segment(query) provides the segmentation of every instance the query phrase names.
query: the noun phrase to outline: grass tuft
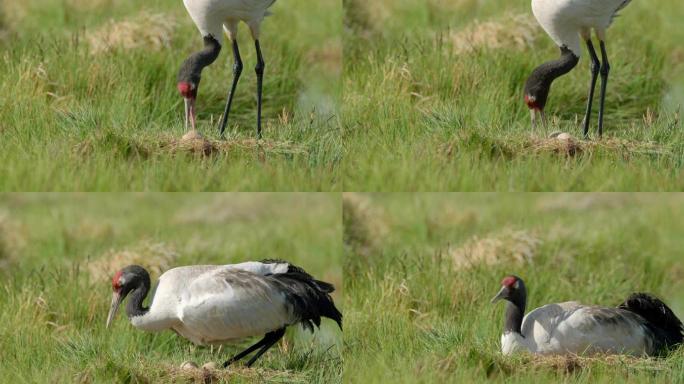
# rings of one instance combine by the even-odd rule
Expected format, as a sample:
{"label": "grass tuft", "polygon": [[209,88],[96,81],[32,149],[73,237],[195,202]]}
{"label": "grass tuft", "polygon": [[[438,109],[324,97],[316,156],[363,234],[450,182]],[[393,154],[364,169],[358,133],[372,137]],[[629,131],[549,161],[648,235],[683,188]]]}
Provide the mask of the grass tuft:
{"label": "grass tuft", "polygon": [[461,246],[454,248],[449,248],[446,252],[451,259],[455,268],[459,269],[472,268],[473,266],[482,265],[489,266],[497,264],[503,264],[508,265],[517,264],[521,266],[527,263],[531,263],[537,254],[539,246],[542,244],[542,240],[532,233],[525,231],[504,230],[497,233],[484,236],[484,237],[475,236],[467,241]]}
{"label": "grass tuft", "polygon": [[85,37],[89,44],[91,53],[95,55],[115,51],[141,49],[156,51],[170,48],[173,37],[178,24],[172,14],[152,14],[143,12],[137,15],[133,19],[118,21],[111,20],[94,30],[86,33]]}
{"label": "grass tuft", "polygon": [[129,249],[117,250],[109,250],[99,257],[87,263],[87,267],[91,277],[92,281],[104,281],[108,278],[111,278],[115,272],[128,265],[136,264],[141,266],[148,270],[153,280],[165,271],[174,267],[179,256],[178,252],[173,247],[163,243],[152,243],[148,241],[144,241]]}

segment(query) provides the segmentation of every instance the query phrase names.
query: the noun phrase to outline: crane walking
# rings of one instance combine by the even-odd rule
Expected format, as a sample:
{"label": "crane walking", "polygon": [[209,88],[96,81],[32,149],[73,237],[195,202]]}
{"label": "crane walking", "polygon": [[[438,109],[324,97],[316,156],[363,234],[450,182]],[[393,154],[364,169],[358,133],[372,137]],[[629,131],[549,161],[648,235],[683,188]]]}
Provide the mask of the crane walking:
{"label": "crane walking", "polygon": [[493,298],[492,303],[502,299],[507,301],[505,316],[504,332],[501,338],[502,353],[509,354],[522,351],[538,354],[562,355],[567,354],[593,354],[597,353],[639,355],[659,355],[682,343],[684,330],[681,322],[663,302],[650,294],[642,293],[634,293],[617,307],[607,307],[589,306],[574,302],[567,302],[545,305],[534,310],[523,317],[526,305],[527,293],[524,282],[518,276],[509,276],[503,279],[499,293]]}
{"label": "crane walking", "polygon": [[221,50],[222,32],[226,32],[231,42],[234,60],[232,85],[229,90],[225,107],[219,126],[220,135],[224,138],[224,133],[238,81],[243,69],[243,64],[241,59],[237,41],[237,33],[238,23],[242,21],[248,25],[255,44],[257,59],[255,70],[257,78],[257,137],[261,138],[262,93],[265,64],[261,51],[259,39],[261,22],[269,14],[267,10],[276,0],[184,0],[185,7],[203,37],[204,49],[189,56],[182,64],[178,74],[178,89],[185,101],[185,126],[187,131],[189,122],[194,132],[196,121],[195,103],[202,70],[216,60]]}
{"label": "crane walking", "polygon": [[162,274],[149,307],[143,307],[143,302],[150,290],[150,277],[145,269],[136,265],[128,266],[115,273],[112,280],[113,295],[106,326],[110,326],[121,303],[129,296],[126,312],[132,325],[140,330],[153,331],[172,330],[197,345],[222,344],[253,336],[265,335],[261,340],[226,361],[224,368],[257,350],[246,365],[250,366],[271,347],[283,337],[288,326],[298,323],[312,332],[321,325],[321,316],[333,319],[342,329],[342,315],[336,307],[330,295],[335,290],[331,284],[317,280],[300,268],[281,260],[265,260],[261,262],[248,262],[230,265],[199,265],[174,268]]}
{"label": "crane walking", "polygon": [[[595,88],[599,74],[601,79],[598,132],[599,137],[602,137],[604,116],[605,98],[610,67],[606,46],[606,31],[612,23],[618,12],[628,5],[631,0],[532,0],[532,9],[535,17],[541,26],[560,48],[561,54],[560,59],[544,63],[535,69],[525,83],[525,102],[530,110],[533,130],[536,127],[537,112],[545,125],[544,111],[552,82],[557,78],[570,72],[578,63],[581,55],[580,37],[586,44],[591,60],[591,77],[588,100],[583,125],[584,138],[588,138],[588,134]],[[601,62],[598,57],[591,38],[592,29],[596,34],[600,44]]]}

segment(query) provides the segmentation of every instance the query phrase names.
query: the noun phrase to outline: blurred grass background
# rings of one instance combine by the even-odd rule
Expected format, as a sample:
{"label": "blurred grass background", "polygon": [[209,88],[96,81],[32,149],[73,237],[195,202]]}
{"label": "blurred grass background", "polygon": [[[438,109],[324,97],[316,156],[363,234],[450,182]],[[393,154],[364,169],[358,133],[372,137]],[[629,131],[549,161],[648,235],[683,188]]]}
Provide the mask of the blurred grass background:
{"label": "blurred grass background", "polygon": [[[154,285],[159,273],[175,266],[198,264],[224,264],[268,258],[282,258],[302,267],[316,277],[334,284],[337,290],[333,295],[342,312],[341,228],[339,194],[243,194],[0,194],[0,338],[3,346],[0,350],[0,376],[3,382],[25,383],[46,382],[187,382],[195,377],[177,369],[183,361],[192,360],[200,365],[210,361],[220,364],[250,342],[218,348],[195,347],[172,332],[146,333],[133,328],[124,316],[118,316],[112,328],[106,331],[104,325],[111,298],[111,275],[130,263],[141,263],[151,271]],[[332,321],[324,320],[321,329],[312,335],[296,325],[290,328],[285,339],[260,359],[252,370],[239,366],[217,373],[217,382],[340,382],[342,376],[341,333]]]}
{"label": "blurred grass background", "polygon": [[[529,0],[441,0],[373,1],[345,0],[343,128],[345,163],[345,191],[599,191],[681,190],[684,185],[684,137],[682,133],[681,108],[684,103],[684,28],[680,27],[684,6],[680,0],[661,0],[656,8],[649,2],[632,2],[609,29],[607,45],[612,69],[607,96],[605,138],[601,143],[579,143],[580,151],[572,151],[546,137],[554,131],[568,132],[576,138],[581,137],[581,123],[586,102],[590,69],[585,55],[573,72],[555,81],[546,110],[552,124],[547,129],[531,133],[529,112],[523,101],[523,83],[535,66],[558,57],[558,49],[533,18]],[[592,118],[592,137],[596,137],[597,117]]]}
{"label": "blurred grass background", "polygon": [[646,291],[660,296],[680,318],[684,318],[684,272],[683,265],[684,197],[680,194],[611,194],[420,193],[345,194],[343,211],[345,247],[344,272],[346,318],[348,326],[345,330],[345,381],[352,383],[389,382],[408,383],[479,382],[486,381],[506,383],[554,382],[573,383],[675,383],[684,381],[684,348],[680,348],[665,359],[603,358],[536,358],[524,355],[505,357],[500,353],[500,337],[503,330],[504,306],[489,303],[506,275],[515,274],[524,279],[529,291],[527,311],[548,303],[570,301],[607,306],[619,305],[631,292]]}
{"label": "blurred grass background", "polygon": [[[183,134],[183,102],[176,89],[176,74],[184,58],[202,48],[202,39],[180,0],[153,0],[142,3],[128,0],[28,0],[0,2],[0,87],[4,90],[0,102],[0,189],[20,191],[127,191],[158,190],[325,191],[340,189],[339,171],[341,144],[339,120],[342,6],[331,0],[313,1],[309,0],[277,1],[262,26],[261,44],[266,63],[264,86],[264,144],[255,144],[256,108],[255,48],[245,24],[240,26],[239,39],[245,70],[241,78],[227,130],[229,147],[210,157],[168,151],[168,147]],[[198,100],[199,130],[209,138],[218,139],[217,127],[232,77],[232,52],[225,46],[216,62],[204,70]]]}

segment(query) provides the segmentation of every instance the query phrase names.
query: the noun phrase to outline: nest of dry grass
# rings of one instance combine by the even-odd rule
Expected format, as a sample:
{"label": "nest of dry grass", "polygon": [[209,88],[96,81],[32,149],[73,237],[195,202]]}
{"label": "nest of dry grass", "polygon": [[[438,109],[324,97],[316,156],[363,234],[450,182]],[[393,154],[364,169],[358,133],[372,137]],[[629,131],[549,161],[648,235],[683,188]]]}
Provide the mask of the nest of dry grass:
{"label": "nest of dry grass", "polygon": [[212,383],[240,381],[259,382],[306,382],[298,379],[292,371],[272,370],[255,367],[250,368],[239,366],[232,366],[227,369],[186,368],[184,368],[168,365],[164,368],[169,376],[169,380],[175,382],[179,380],[183,380],[196,383]]}
{"label": "nest of dry grass", "polygon": [[521,264],[531,262],[537,254],[539,246],[542,244],[542,240],[533,233],[526,231],[505,230],[485,237],[474,236],[459,247],[447,249],[447,255],[452,261],[453,268],[462,269],[470,268],[476,265],[489,265],[517,263]]}
{"label": "nest of dry grass", "polygon": [[464,29],[459,31],[453,32],[449,37],[455,52],[460,54],[472,52],[479,49],[513,49],[521,51],[531,47],[539,33],[539,28],[533,16],[526,14],[508,14],[494,20],[481,22],[476,20]]}
{"label": "nest of dry grass", "polygon": [[97,134],[75,144],[73,148],[74,155],[83,156],[89,156],[102,148],[107,148],[111,151],[118,151],[122,157],[134,157],[147,158],[155,156],[186,154],[194,155],[198,157],[208,157],[225,154],[235,151],[251,151],[274,154],[307,155],[305,148],[288,141],[275,141],[264,139],[259,140],[251,138],[241,139],[216,140],[204,138],[183,139],[167,135],[152,135],[133,137],[124,136],[113,132],[108,132],[101,134]]}
{"label": "nest of dry grass", "polygon": [[582,356],[575,355],[561,356],[549,356],[531,355],[526,363],[530,366],[536,369],[551,369],[566,373],[575,373],[584,369],[590,369],[594,366],[599,365],[604,365],[619,367],[628,367],[632,370],[665,371],[670,369],[662,359],[635,357],[623,355],[604,355]]}
{"label": "nest of dry grass", "polygon": [[147,269],[153,279],[157,277],[167,270],[173,267],[179,255],[173,246],[163,243],[154,243],[145,241],[130,248],[122,249],[112,249],[107,251],[102,255],[96,259],[88,261],[87,265],[87,269],[93,281],[101,281],[112,276],[117,271],[128,265],[135,264],[139,265]]}
{"label": "nest of dry grass", "polygon": [[564,137],[531,138],[525,147],[535,153],[552,153],[571,157],[583,153],[590,153],[602,150],[605,150],[621,154],[628,157],[631,155],[671,155],[670,151],[660,145],[650,142],[642,142],[616,138],[606,138],[598,140],[581,140],[568,135],[564,133]]}
{"label": "nest of dry grass", "polygon": [[366,256],[370,255],[388,231],[387,226],[383,218],[383,214],[378,208],[373,206],[369,198],[357,193],[343,193],[343,224],[344,232],[343,236],[345,246],[350,248],[354,252],[359,255]]}
{"label": "nest of dry grass", "polygon": [[147,50],[160,50],[170,46],[174,32],[178,24],[173,16],[166,14],[150,13],[142,12],[133,18],[126,20],[117,21],[111,20],[94,30],[86,33],[85,38],[89,45],[91,53],[96,54],[106,53],[117,50],[130,50],[143,48]]}

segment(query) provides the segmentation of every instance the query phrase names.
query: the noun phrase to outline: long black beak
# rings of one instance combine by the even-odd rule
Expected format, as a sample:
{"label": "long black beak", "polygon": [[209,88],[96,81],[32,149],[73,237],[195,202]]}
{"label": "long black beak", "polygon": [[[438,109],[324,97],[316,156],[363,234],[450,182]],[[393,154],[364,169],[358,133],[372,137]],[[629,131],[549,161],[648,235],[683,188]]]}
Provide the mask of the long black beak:
{"label": "long black beak", "polygon": [[123,300],[123,296],[118,292],[114,292],[112,298],[112,300],[110,310],[107,319],[106,324],[106,328],[110,328],[109,327],[113,320],[117,312],[120,305]]}
{"label": "long black beak", "polygon": [[507,287],[503,286],[500,290],[495,297],[492,298],[491,303],[494,303],[502,299],[505,295],[507,291]]}

